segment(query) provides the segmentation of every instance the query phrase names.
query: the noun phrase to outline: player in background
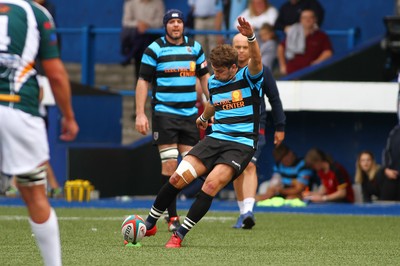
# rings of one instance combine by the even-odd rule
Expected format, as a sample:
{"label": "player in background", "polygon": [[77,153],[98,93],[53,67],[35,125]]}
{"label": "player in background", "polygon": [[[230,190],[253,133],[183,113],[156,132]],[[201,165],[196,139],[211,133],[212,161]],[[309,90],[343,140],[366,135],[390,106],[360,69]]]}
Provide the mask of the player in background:
{"label": "player in background", "polygon": [[[257,169],[257,161],[266,142],[265,137],[265,130],[267,115],[264,97],[261,98],[260,118],[259,139],[257,149],[249,164],[244,171],[242,176],[239,177],[233,182],[240,213],[236,223],[233,228],[251,229],[255,224],[255,218],[253,212],[256,192],[258,184]],[[271,71],[268,67],[264,66],[263,71],[263,77],[262,88],[264,93],[267,97],[271,106],[272,115],[275,127],[274,144],[277,146],[284,140],[285,134],[284,130],[286,117],[285,116],[277,87],[276,82],[272,75]],[[233,37],[232,46],[238,51],[238,64],[239,68],[246,67],[250,59],[249,48],[249,44],[246,37],[239,33]]]}
{"label": "player in background", "polygon": [[[183,13],[175,9],[167,11],[163,18],[166,34],[152,43],[145,51],[143,55],[136,90],[136,130],[145,136],[149,129],[149,122],[145,112],[145,105],[150,85],[154,82],[152,89],[152,120],[153,144],[158,146],[162,164],[161,179],[163,184],[167,183],[169,178],[177,168],[179,153],[183,159],[187,153],[200,139],[199,131],[196,126],[196,120],[198,111],[196,105],[197,96],[196,87],[196,77],[199,78],[204,94],[208,96],[207,85],[209,75],[206,59],[201,45],[193,39],[183,35],[184,27]],[[169,222],[168,227],[169,231],[175,231],[180,225],[179,219],[176,208],[176,199],[168,207]]]}
{"label": "player in background", "polygon": [[209,119],[214,116],[211,133],[193,147],[183,159],[170,179],[160,190],[146,219],[146,236],[155,235],[157,231],[156,222],[181,190],[199,176],[207,175],[203,185],[195,200],[191,206],[183,223],[166,244],[166,248],[180,248],[182,241],[186,235],[201,219],[208,211],[214,198],[221,189],[241,174],[250,161],[257,146],[260,108],[260,99],[262,95],[261,85],[263,77],[263,69],[259,47],[251,25],[244,18],[238,17],[238,31],[248,38],[250,59],[248,65],[242,69],[238,69],[238,53],[231,45],[219,45],[212,50],[209,59],[215,74],[210,77],[208,84],[210,97],[202,114],[196,121],[197,126],[203,129],[207,128]]}
{"label": "player in background", "polygon": [[58,224],[56,213],[50,205],[45,191],[46,177],[46,170],[45,166],[49,159],[49,151],[45,123],[39,113],[39,91],[34,64],[36,57],[41,60],[45,73],[49,80],[54,96],[62,115],[60,140],[69,141],[74,140],[79,130],[71,105],[71,94],[69,80],[62,62],[59,57],[55,27],[52,17],[43,7],[30,1],[18,0],[0,0],[0,135],[0,169],[6,174],[16,176],[17,186],[27,207],[30,218],[29,222],[33,231],[45,265],[61,265],[61,248]]}

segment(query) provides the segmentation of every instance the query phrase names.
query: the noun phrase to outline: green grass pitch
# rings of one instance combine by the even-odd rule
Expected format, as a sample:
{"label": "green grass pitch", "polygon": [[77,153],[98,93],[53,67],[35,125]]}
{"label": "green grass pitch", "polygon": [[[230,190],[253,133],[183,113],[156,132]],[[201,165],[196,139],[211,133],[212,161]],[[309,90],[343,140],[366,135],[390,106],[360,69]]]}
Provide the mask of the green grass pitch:
{"label": "green grass pitch", "polygon": [[[236,222],[237,213],[229,212],[209,212],[186,237],[182,249],[167,249],[163,247],[170,235],[164,222],[160,220],[158,224],[159,230],[155,237],[145,238],[142,242],[142,247],[124,247],[120,230],[121,224],[127,214],[138,214],[145,218],[148,210],[59,208],[55,210],[59,218],[62,245],[63,265],[247,265],[400,265],[400,217],[376,216],[349,216],[294,214],[256,213],[256,225],[252,230],[232,229],[231,226]],[[26,209],[22,207],[0,207],[0,265],[43,265],[28,223]],[[187,214],[182,209],[179,214]]]}

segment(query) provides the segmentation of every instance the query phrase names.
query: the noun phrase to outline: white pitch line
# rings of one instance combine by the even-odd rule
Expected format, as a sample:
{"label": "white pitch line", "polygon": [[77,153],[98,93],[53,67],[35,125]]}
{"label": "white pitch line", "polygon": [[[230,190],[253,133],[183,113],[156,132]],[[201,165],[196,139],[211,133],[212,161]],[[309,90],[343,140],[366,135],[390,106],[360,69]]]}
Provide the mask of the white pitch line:
{"label": "white pitch line", "polygon": [[[115,221],[121,221],[126,217],[129,215],[125,215],[127,216],[113,217],[62,217],[64,216],[58,217],[58,220],[63,221],[82,221],[80,220],[89,221],[96,221],[94,220],[101,221],[108,221],[106,220]],[[28,220],[28,216],[8,215],[0,215],[0,221],[5,221],[24,220]],[[221,217],[207,216],[202,218],[202,220],[209,221],[223,221],[221,222],[234,220],[234,218],[230,217]],[[181,216],[182,220],[185,216]]]}

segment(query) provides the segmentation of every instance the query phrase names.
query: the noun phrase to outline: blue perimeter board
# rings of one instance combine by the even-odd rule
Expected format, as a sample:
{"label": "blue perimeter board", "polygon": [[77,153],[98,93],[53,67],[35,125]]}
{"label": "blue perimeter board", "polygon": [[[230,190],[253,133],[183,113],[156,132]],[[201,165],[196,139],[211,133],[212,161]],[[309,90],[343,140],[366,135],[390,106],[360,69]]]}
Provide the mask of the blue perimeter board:
{"label": "blue perimeter board", "polygon": [[[400,203],[388,202],[375,202],[377,203],[361,204],[351,204],[329,203],[320,204],[312,203],[304,207],[255,207],[253,212],[288,213],[311,214],[336,215],[358,215],[381,216],[400,216]],[[150,209],[154,199],[146,199],[128,198],[125,200],[114,198],[105,198],[86,202],[79,202],[75,201],[69,202],[63,199],[49,199],[52,206],[56,208],[106,208],[129,209]],[[238,211],[237,202],[232,200],[221,200],[215,199],[209,211],[226,211],[233,212]],[[0,206],[25,206],[21,198],[14,198],[0,197]],[[193,202],[192,198],[187,200],[177,200],[177,208],[181,210],[188,210]]]}

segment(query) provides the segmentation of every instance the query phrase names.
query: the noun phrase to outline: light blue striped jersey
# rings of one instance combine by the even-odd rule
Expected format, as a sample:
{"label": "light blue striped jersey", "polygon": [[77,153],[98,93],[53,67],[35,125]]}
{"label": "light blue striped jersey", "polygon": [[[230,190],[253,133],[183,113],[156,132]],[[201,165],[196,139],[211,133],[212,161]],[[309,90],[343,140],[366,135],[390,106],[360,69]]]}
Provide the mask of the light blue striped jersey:
{"label": "light blue striped jersey", "polygon": [[218,139],[235,142],[250,146],[255,149],[257,146],[259,123],[260,107],[260,100],[262,93],[261,85],[263,78],[262,71],[255,76],[251,76],[247,66],[238,71],[231,80],[224,82],[217,80],[214,75],[211,76],[208,83],[210,95],[210,102],[215,108],[214,122],[212,126],[212,133],[208,136]]}
{"label": "light blue striped jersey", "polygon": [[207,64],[203,50],[200,44],[192,39],[184,36],[184,43],[177,45],[169,43],[164,36],[153,42],[144,52],[142,59],[139,77],[149,82],[153,82],[152,106],[155,113],[159,115],[164,115],[184,117],[190,117],[196,115],[198,111],[195,105],[197,100],[196,87],[196,76],[200,77],[208,73]]}
{"label": "light blue striped jersey", "polygon": [[281,163],[274,165],[273,170],[274,173],[278,173],[280,174],[282,179],[282,183],[287,186],[293,185],[292,184],[295,179],[296,180],[301,183],[307,186],[308,186],[310,177],[313,175],[313,171],[310,169],[306,167],[304,159],[298,159],[290,166],[286,166]]}

